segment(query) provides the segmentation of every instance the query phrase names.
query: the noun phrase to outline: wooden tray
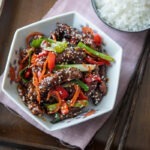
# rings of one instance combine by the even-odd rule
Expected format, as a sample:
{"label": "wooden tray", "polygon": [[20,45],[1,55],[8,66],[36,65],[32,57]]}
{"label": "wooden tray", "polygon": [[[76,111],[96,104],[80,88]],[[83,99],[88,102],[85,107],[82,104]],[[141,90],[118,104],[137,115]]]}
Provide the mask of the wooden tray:
{"label": "wooden tray", "polygon": [[[7,108],[0,104],[0,149],[6,149],[8,150],[11,146],[11,149],[15,148],[26,149],[50,149],[54,150],[61,149],[61,150],[72,149],[62,145],[62,143],[55,138],[48,135],[37,129],[12,111],[7,109]],[[14,33],[16,29],[27,24],[40,20],[49,9],[57,0],[34,0],[30,1],[24,0],[6,0],[0,19],[0,55],[0,73],[3,72],[11,41]],[[125,145],[123,146],[127,149],[133,148],[150,149],[149,137],[150,131],[150,127],[147,127],[150,123],[150,119],[148,120],[149,116],[148,116],[150,104],[149,100],[150,98],[150,92],[147,90],[150,89],[150,77],[149,79],[150,73],[149,69],[150,65],[150,59],[147,64],[147,69],[146,69],[143,81],[139,89],[134,88],[139,91],[139,95],[137,104],[131,125],[129,134]],[[128,118],[128,111],[127,111],[119,121],[117,130],[113,130],[116,124],[119,114],[116,108],[110,118],[98,132],[88,145],[86,149],[89,150],[93,149],[95,150],[104,149],[107,140],[109,139],[110,135],[113,135],[115,138],[112,139],[113,143],[111,144],[111,148],[116,146],[120,143],[120,139],[123,130],[125,126],[125,123]],[[129,110],[131,103],[126,103],[125,109]],[[144,125],[148,128],[141,130],[144,121]],[[149,46],[148,44],[144,49],[144,52]],[[147,111],[148,113],[142,114],[143,111]],[[144,144],[142,143],[143,139],[145,140]],[[141,63],[146,65],[146,62]],[[131,83],[134,83],[134,78]],[[142,73],[140,77],[144,76]],[[107,143],[107,148],[109,144],[111,143]],[[121,104],[117,107],[120,108]],[[135,126],[138,124],[140,126]],[[77,147],[73,149],[78,149]],[[150,39],[150,36],[147,37]],[[130,92],[127,93],[130,94]]]}

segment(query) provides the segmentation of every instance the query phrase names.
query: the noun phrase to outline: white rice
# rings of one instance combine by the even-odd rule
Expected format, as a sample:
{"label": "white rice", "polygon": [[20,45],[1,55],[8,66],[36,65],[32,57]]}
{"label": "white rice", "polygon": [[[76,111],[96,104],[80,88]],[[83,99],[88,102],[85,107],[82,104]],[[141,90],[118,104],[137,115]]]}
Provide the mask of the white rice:
{"label": "white rice", "polygon": [[100,17],[108,24],[118,29],[120,29],[126,31],[138,31],[143,30],[147,28],[150,28],[150,0],[96,0],[96,3]]}

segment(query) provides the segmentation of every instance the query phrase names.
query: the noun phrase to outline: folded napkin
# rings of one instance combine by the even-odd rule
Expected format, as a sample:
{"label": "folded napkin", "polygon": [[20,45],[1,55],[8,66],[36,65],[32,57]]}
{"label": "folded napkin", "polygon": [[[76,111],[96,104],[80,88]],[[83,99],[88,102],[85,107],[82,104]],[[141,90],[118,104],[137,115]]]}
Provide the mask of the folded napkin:
{"label": "folded napkin", "polygon": [[[141,54],[143,47],[146,35],[147,32],[135,33],[130,33],[120,32],[111,28],[107,26],[99,20],[99,19],[94,12],[94,11],[91,4],[91,0],[75,0],[77,1],[71,0],[58,0],[50,11],[45,15],[43,19],[46,18],[51,17],[55,15],[70,11],[76,11],[85,17],[102,30],[107,34],[119,44],[122,46],[123,50],[123,58],[121,70],[120,81],[116,102],[116,104],[121,100],[126,90],[128,84],[132,75],[135,70],[135,67],[137,63],[138,59]],[[1,96],[0,102],[14,110],[26,120],[33,125],[44,132],[53,136],[71,145],[77,146],[81,148],[83,150],[97,131],[104,123],[109,117],[111,113],[111,112],[96,118],[80,124],[74,126],[59,130],[51,132],[44,129],[21,110],[6,96],[0,91],[0,98]],[[0,80],[0,85],[3,77],[1,75]]]}

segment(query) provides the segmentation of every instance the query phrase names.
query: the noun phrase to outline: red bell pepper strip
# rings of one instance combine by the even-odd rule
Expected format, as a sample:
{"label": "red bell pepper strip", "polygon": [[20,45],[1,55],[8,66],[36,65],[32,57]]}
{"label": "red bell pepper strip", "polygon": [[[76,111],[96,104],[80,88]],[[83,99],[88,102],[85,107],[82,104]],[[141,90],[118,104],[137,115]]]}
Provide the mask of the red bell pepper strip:
{"label": "red bell pepper strip", "polygon": [[88,100],[88,97],[81,91],[83,90],[80,90],[79,99],[80,100],[84,100],[82,99],[87,100]]}
{"label": "red bell pepper strip", "polygon": [[66,99],[69,95],[67,91],[68,90],[64,90],[66,89],[61,86],[57,86],[59,87],[56,87],[56,91],[58,91],[60,95],[60,96],[62,99]]}
{"label": "red bell pepper strip", "polygon": [[101,45],[102,41],[102,39],[99,34],[94,34],[93,41],[94,39],[94,43],[98,46]]}
{"label": "red bell pepper strip", "polygon": [[88,56],[84,59],[89,63],[92,64],[102,65],[107,64],[105,65],[110,65],[110,62],[106,60],[101,59],[98,61],[94,60],[92,57]]}
{"label": "red bell pepper strip", "polygon": [[50,71],[51,73],[52,71],[55,66],[56,55],[52,52],[49,52],[48,55],[48,68]]}

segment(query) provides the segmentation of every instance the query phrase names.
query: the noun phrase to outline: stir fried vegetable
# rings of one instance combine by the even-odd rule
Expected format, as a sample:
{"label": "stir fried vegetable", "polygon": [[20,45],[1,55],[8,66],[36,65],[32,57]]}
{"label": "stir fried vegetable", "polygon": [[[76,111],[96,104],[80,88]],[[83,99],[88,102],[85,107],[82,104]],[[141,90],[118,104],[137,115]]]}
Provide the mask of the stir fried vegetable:
{"label": "stir fried vegetable", "polygon": [[56,57],[54,53],[53,52],[49,52],[48,56],[47,60],[48,58],[48,68],[50,71],[50,72],[54,69],[55,65],[55,61]]}
{"label": "stir fried vegetable", "polygon": [[115,59],[110,56],[103,53],[97,51],[93,49],[81,42],[79,42],[78,45],[78,47],[83,48],[90,53],[105,60],[110,61],[115,61],[113,60]]}
{"label": "stir fried vegetable", "polygon": [[60,69],[69,68],[75,68],[79,69],[79,70],[84,72],[85,71],[91,71],[95,69],[96,65],[86,64],[69,64],[65,65],[56,65],[56,69]]}
{"label": "stir fried vegetable", "polygon": [[69,95],[67,91],[68,90],[64,90],[66,89],[61,86],[57,86],[56,89],[56,91],[58,91],[60,95],[60,96],[62,99],[66,99]]}
{"label": "stir fried vegetable", "polygon": [[49,42],[50,45],[51,43],[51,47],[47,47],[43,50],[52,51],[53,51],[57,53],[62,53],[67,47],[67,42],[63,42],[55,41],[49,38],[41,38],[33,40],[32,39],[31,45],[30,43],[31,47],[37,48],[41,46],[41,44],[44,40],[48,42]]}
{"label": "stir fried vegetable", "polygon": [[33,49],[32,48],[28,50],[27,53],[26,57],[22,60],[22,63],[24,63],[24,61],[28,60],[28,62],[27,66],[23,68],[23,69],[19,71],[19,75],[23,82],[26,83],[28,82],[30,77],[31,77],[31,71],[30,67],[31,61],[31,56],[33,52]]}
{"label": "stir fried vegetable", "polygon": [[[18,79],[14,77],[15,72],[10,73],[14,76],[10,78],[15,79],[18,83],[18,92],[24,102],[34,115],[43,115],[44,113],[50,116],[52,120],[50,121],[53,123],[69,118],[74,117],[81,113],[89,104],[89,99],[95,105],[99,104],[103,97],[107,92],[107,80],[106,68],[111,66],[110,64],[115,61],[112,57],[105,53],[101,47],[103,41],[101,36],[93,31],[91,27],[83,27],[81,31],[67,25],[58,23],[56,30],[51,33],[49,37],[46,37],[43,33],[37,32],[31,33],[28,37],[27,35],[26,44],[27,48],[20,50],[19,57],[19,62]],[[9,69],[12,72],[12,68]]]}
{"label": "stir fried vegetable", "polygon": [[74,80],[73,82],[79,85],[84,91],[88,91],[89,89],[88,85],[83,82],[80,80]]}
{"label": "stir fried vegetable", "polygon": [[81,100],[77,101],[74,105],[74,107],[82,108],[88,106],[88,101],[86,100]]}

